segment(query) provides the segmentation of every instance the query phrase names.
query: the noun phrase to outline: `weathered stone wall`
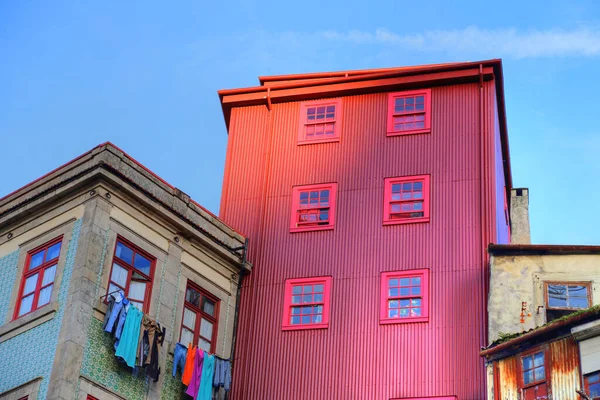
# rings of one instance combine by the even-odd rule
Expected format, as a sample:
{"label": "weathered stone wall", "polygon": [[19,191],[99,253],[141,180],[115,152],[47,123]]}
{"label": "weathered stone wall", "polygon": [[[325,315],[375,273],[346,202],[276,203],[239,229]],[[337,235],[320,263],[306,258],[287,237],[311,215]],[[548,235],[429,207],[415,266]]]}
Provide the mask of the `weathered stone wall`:
{"label": "weathered stone wall", "polygon": [[[489,342],[495,341],[499,337],[499,333],[514,333],[528,330],[546,323],[545,310],[544,281],[554,281],[591,282],[591,293],[592,305],[600,304],[600,255],[528,255],[506,256],[491,256],[491,274],[488,306],[489,316]],[[522,302],[526,302],[525,323],[520,323]]]}

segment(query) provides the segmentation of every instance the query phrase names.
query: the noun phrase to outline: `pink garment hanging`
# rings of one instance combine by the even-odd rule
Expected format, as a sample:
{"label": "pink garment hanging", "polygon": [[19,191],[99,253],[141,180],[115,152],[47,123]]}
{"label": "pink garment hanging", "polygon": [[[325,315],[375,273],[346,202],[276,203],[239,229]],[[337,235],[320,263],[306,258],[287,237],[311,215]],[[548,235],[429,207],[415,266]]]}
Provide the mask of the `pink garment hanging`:
{"label": "pink garment hanging", "polygon": [[201,382],[202,368],[203,370],[204,352],[200,349],[196,349],[197,353],[194,360],[194,367],[191,378],[190,383],[185,393],[191,396],[195,399],[197,396],[199,388]]}

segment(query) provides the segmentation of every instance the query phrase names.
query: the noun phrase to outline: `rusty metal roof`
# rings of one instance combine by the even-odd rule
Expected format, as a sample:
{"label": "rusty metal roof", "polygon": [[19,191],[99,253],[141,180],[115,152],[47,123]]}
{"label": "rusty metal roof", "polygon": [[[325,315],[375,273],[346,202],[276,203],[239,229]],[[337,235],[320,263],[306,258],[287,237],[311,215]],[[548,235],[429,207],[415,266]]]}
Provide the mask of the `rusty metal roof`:
{"label": "rusty metal roof", "polygon": [[481,356],[486,357],[492,355],[543,335],[549,334],[561,328],[573,325],[577,323],[586,322],[600,315],[600,305],[596,305],[587,309],[581,310],[568,315],[525,332],[521,332],[506,336],[492,343],[480,352]]}

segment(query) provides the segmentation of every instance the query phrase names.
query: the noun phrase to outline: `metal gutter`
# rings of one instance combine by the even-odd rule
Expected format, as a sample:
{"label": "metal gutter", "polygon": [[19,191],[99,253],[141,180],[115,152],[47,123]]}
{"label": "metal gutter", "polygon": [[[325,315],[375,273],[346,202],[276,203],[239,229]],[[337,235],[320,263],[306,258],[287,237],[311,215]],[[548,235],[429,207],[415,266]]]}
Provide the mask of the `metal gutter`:
{"label": "metal gutter", "polygon": [[600,254],[600,246],[596,245],[548,245],[542,244],[538,245],[522,244],[488,244],[488,253],[492,255],[547,255],[554,254],[558,255],[573,254]]}

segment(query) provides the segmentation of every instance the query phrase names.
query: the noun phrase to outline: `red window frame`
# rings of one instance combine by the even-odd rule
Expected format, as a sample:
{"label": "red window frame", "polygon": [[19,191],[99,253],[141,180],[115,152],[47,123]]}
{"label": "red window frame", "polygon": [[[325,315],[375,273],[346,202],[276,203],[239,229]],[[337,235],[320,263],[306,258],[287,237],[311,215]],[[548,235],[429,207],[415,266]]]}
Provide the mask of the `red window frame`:
{"label": "red window frame", "polygon": [[[109,291],[112,284],[120,289],[124,292],[127,298],[129,294],[130,285],[132,281],[143,281],[147,283],[144,295],[143,306],[141,311],[148,314],[149,310],[156,262],[156,258],[124,238],[118,235],[114,248],[113,255],[107,288],[107,295],[112,292]],[[112,280],[114,265],[115,264],[127,270],[127,275],[125,287]],[[150,273],[146,274],[134,267],[135,254],[139,254],[150,261]],[[133,251],[131,262],[118,258],[116,254],[119,242],[129,249]],[[133,274],[134,272],[140,275],[144,279],[133,279]],[[107,302],[108,296],[107,296],[104,301]],[[135,301],[140,302],[137,298]]]}
{"label": "red window frame", "polygon": [[[292,207],[290,219],[290,232],[301,232],[334,229],[335,223],[337,192],[337,183],[325,183],[312,185],[294,186],[292,189]],[[326,224],[317,219],[313,221],[309,220],[305,221],[301,221],[302,215],[320,217],[321,213],[324,209],[328,209],[328,218]],[[322,200],[322,191],[329,190],[329,197],[327,203],[321,204]],[[317,202],[314,206],[310,204],[314,192],[318,192]],[[302,198],[306,192],[308,195],[307,199]]]}
{"label": "red window frame", "polygon": [[[186,291],[184,295],[184,306],[182,311],[182,315],[180,331],[180,342],[184,326],[188,330],[193,332],[193,344],[198,346],[200,338],[210,343],[210,352],[214,354],[216,348],[218,329],[218,321],[220,302],[218,298],[210,294],[191,281],[188,280],[186,287]],[[213,324],[212,333],[212,338],[207,338],[200,335],[201,322],[202,318]],[[184,317],[186,308],[195,313],[195,326],[193,327],[186,326],[184,323]],[[187,301],[187,293],[188,289],[192,289],[200,294],[199,302],[199,306]],[[203,299],[208,299],[214,303],[214,316],[212,316],[203,310]],[[188,343],[181,343],[187,347]]]}
{"label": "red window frame", "polygon": [[[591,392],[590,385],[592,384],[596,384],[594,385],[600,384],[600,370],[584,375],[584,385],[585,393],[589,396],[591,396]],[[600,399],[600,393],[596,396],[592,397],[593,400],[595,400]],[[590,378],[594,379],[594,381],[590,383]]]}
{"label": "red window frame", "polygon": [[[410,223],[429,222],[430,218],[430,175],[418,175],[414,176],[394,177],[384,179],[384,192],[383,225],[390,225]],[[411,192],[411,198],[402,199],[402,192],[399,192],[397,200],[392,197],[397,195],[393,186],[405,184],[406,183],[421,183],[421,198],[416,197],[414,188]],[[399,206],[401,209],[404,204],[416,203],[420,201],[422,204],[422,209],[423,215],[419,217],[402,217],[399,215],[410,213],[410,211],[392,213],[392,206]],[[393,217],[394,213],[400,217]],[[420,210],[412,210],[419,212]]]}
{"label": "red window frame", "polygon": [[[429,318],[429,269],[417,269],[411,270],[384,272],[381,274],[380,303],[380,324],[412,323],[419,322],[428,322]],[[417,286],[412,278],[420,278],[420,294],[412,290]],[[413,307],[415,309],[420,308],[420,316],[411,316]],[[397,316],[390,316],[388,310],[397,310]],[[403,318],[400,311],[404,309],[407,310],[408,316]],[[420,305],[414,304],[413,300],[420,299]],[[400,302],[410,301],[407,306]],[[403,295],[401,289],[408,289]],[[409,278],[408,285],[403,281]]]}
{"label": "red window frame", "polygon": [[[19,290],[19,294],[17,300],[14,311],[13,320],[20,318],[50,303],[52,294],[55,288],[52,286],[49,303],[39,304],[40,292],[44,289],[55,284],[56,275],[58,268],[58,264],[60,257],[60,253],[62,250],[62,243],[63,237],[62,235],[28,252],[26,258],[25,264]],[[26,313],[19,315],[23,299],[33,294],[33,297],[31,309]],[[24,294],[26,280],[37,274],[37,280],[34,290]],[[55,267],[54,276],[51,282],[43,284],[44,273],[51,267]],[[57,256],[51,259],[47,260],[49,248],[60,243],[59,251]],[[43,252],[42,262],[30,270],[32,256],[39,254]]]}
{"label": "red window frame", "polygon": [[[324,329],[328,328],[329,322],[330,307],[331,287],[332,277],[327,276],[323,277],[296,278],[286,280],[285,285],[285,291],[282,330]],[[322,292],[315,292],[317,285],[323,285]],[[292,317],[299,318],[299,323],[292,323]],[[303,316],[311,318],[307,324],[303,320]],[[305,315],[303,308],[312,307]],[[295,314],[294,308],[299,309],[300,314]],[[311,287],[310,291],[304,291],[308,285]],[[312,321],[320,316],[320,322]],[[316,308],[322,307],[320,314]],[[318,298],[322,300],[317,300],[317,295],[322,295]]]}
{"label": "red window frame", "polygon": [[[342,113],[342,103],[340,98],[324,100],[302,102],[300,106],[300,113],[298,133],[298,145],[318,143],[336,142],[340,140]],[[319,136],[318,131],[324,132]],[[313,134],[308,133],[312,130]],[[333,106],[333,112],[330,111]],[[314,111],[311,115],[308,113]],[[329,135],[325,132],[331,132]],[[322,119],[318,117],[322,115]]]}
{"label": "red window frame", "polygon": [[[431,89],[422,89],[418,90],[389,93],[388,97],[387,136],[392,136],[431,133]],[[402,110],[395,107],[396,103],[396,99],[402,99],[410,101],[411,98],[413,102],[413,109],[406,110],[410,105],[402,107]],[[406,119],[405,124],[413,124],[414,128],[402,129],[397,129],[400,124],[398,119]],[[424,97],[423,106],[417,110],[417,97]]]}
{"label": "red window frame", "polygon": [[[542,385],[545,385],[546,392],[550,392],[550,377],[548,372],[551,371],[550,364],[550,355],[547,346],[539,346],[519,354],[517,364],[517,372],[518,376],[517,380],[518,384],[518,388],[522,398],[525,398],[525,391],[532,388]],[[524,374],[529,371],[533,371],[533,381],[526,383],[524,381]],[[531,356],[532,360],[532,368],[524,368],[523,359]],[[544,359],[542,364],[537,366],[534,362],[536,355],[540,354],[542,352]],[[535,370],[541,366],[543,366],[544,370],[544,378],[536,379],[537,374]]]}

